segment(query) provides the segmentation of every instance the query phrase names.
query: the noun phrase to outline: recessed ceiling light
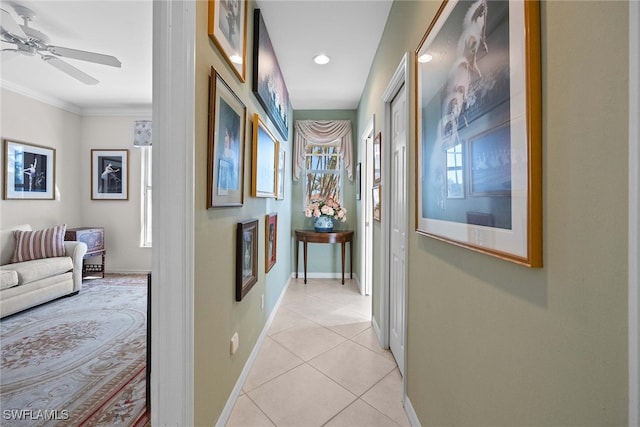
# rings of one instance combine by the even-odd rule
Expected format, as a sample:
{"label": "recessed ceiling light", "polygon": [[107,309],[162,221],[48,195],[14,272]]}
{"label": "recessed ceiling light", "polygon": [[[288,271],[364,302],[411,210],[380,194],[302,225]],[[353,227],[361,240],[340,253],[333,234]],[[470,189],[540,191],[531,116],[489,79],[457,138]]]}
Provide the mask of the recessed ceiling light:
{"label": "recessed ceiling light", "polygon": [[433,56],[427,53],[423,54],[424,55],[419,56],[418,61],[421,63],[427,63],[433,60]]}
{"label": "recessed ceiling light", "polygon": [[313,59],[315,63],[320,65],[324,65],[330,62],[330,58],[327,55],[323,54],[318,54],[320,55],[316,55]]}

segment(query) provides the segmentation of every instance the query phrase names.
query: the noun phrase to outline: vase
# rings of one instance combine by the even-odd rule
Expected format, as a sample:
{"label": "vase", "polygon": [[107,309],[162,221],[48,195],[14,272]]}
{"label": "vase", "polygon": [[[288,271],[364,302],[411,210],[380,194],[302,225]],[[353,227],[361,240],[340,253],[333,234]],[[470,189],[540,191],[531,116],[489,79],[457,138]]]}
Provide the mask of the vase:
{"label": "vase", "polygon": [[333,217],[325,215],[322,215],[314,219],[314,228],[316,232],[333,232]]}

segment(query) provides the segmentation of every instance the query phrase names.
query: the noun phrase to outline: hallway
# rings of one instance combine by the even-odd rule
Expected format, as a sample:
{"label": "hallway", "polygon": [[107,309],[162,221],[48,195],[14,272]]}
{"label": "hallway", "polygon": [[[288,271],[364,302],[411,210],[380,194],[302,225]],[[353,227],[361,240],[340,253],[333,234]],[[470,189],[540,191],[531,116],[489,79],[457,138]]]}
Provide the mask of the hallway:
{"label": "hallway", "polygon": [[410,426],[402,405],[402,379],[390,351],[380,348],[371,324],[371,297],[364,297],[359,294],[355,281],[348,279],[343,287],[339,280],[310,279],[305,286],[302,279],[292,279],[255,362],[229,420],[227,427],[288,426]]}

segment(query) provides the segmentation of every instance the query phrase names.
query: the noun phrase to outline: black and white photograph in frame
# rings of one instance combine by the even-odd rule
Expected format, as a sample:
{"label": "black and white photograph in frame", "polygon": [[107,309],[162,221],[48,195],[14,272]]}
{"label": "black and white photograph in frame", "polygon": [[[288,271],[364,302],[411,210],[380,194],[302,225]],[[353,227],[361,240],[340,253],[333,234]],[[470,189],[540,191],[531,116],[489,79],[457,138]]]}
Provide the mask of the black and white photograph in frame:
{"label": "black and white photograph in frame", "polygon": [[47,200],[53,200],[55,196],[55,159],[56,149],[4,139],[4,199],[9,200],[15,199],[20,200],[38,199]]}
{"label": "black and white photograph in frame", "polygon": [[94,200],[128,200],[128,150],[104,149],[91,149],[91,165],[92,193],[91,198]]}

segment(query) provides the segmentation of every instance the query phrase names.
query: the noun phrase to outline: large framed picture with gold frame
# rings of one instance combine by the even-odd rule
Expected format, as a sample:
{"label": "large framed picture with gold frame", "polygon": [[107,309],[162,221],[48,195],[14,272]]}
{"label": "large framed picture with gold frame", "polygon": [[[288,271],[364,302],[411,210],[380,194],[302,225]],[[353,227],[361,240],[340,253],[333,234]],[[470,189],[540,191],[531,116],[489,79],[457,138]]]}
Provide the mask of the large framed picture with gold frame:
{"label": "large framed picture with gold frame", "polygon": [[244,154],[246,123],[246,107],[212,66],[211,69],[209,102],[208,157],[207,190],[207,208],[230,207],[243,206],[244,188]]}
{"label": "large framed picture with gold frame", "polygon": [[542,267],[542,200],[540,46],[540,14],[538,1],[511,0],[503,2],[448,0],[442,4],[415,52],[416,132],[416,231],[424,235],[530,267]]}
{"label": "large framed picture with gold frame", "polygon": [[220,51],[222,55],[241,82],[245,82],[246,68],[246,62],[247,0],[208,0],[209,5],[208,14],[208,34],[210,38]]}
{"label": "large framed picture with gold frame", "polygon": [[269,130],[258,114],[254,114],[253,127],[252,178],[252,197],[277,197],[277,181],[278,169],[279,143],[274,136]]}

